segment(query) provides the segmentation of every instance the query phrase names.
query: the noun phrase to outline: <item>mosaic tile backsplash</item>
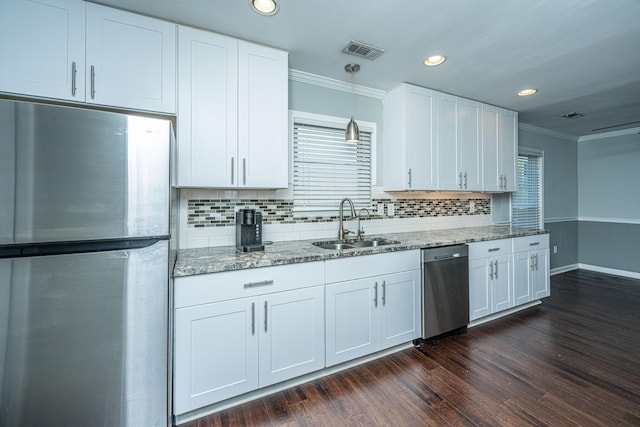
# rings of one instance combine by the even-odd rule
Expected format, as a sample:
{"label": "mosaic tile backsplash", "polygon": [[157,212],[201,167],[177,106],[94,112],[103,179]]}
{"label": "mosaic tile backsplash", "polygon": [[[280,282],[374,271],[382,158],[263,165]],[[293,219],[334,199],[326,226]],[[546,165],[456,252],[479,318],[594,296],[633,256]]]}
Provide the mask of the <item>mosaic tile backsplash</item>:
{"label": "mosaic tile backsplash", "polygon": [[[226,199],[189,199],[187,206],[188,213],[187,226],[196,228],[209,227],[225,227],[235,224],[235,211],[241,208],[247,208],[259,210],[263,215],[263,224],[282,224],[332,222],[338,220],[338,216],[310,216],[294,215],[292,200],[274,199],[260,200],[240,199],[236,200]],[[384,212],[387,213],[389,204],[394,203],[394,218],[417,218],[477,215],[487,215],[491,213],[491,204],[489,199],[479,198],[476,199],[373,199],[372,205],[376,206],[381,203],[384,205]],[[375,214],[377,212],[361,213],[361,219],[385,219],[390,217]],[[475,206],[471,213],[471,202]]]}

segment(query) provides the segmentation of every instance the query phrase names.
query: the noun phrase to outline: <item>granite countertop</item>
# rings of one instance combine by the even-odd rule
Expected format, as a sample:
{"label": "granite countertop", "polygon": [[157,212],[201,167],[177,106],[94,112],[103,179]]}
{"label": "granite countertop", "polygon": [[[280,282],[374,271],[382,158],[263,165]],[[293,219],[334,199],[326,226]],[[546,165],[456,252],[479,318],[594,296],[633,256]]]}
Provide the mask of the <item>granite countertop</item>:
{"label": "granite countertop", "polygon": [[549,233],[547,230],[524,230],[506,226],[486,226],[479,227],[461,228],[385,234],[365,237],[369,239],[377,237],[400,242],[391,245],[340,250],[325,250],[311,244],[315,241],[331,239],[323,239],[277,242],[265,246],[265,252],[242,253],[236,251],[235,246],[213,247],[179,250],[173,277],[178,277],[244,269],[324,260],[396,251],[417,249],[507,238]]}

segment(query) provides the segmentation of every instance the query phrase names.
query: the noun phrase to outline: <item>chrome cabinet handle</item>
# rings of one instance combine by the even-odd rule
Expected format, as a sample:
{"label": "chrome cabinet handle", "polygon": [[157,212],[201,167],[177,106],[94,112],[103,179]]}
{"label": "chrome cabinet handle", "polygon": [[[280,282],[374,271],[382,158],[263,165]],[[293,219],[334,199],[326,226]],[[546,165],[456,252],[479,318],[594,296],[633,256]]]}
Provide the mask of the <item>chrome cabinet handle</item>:
{"label": "chrome cabinet handle", "polygon": [[535,267],[537,271],[538,269],[538,255],[536,252],[535,257]]}
{"label": "chrome cabinet handle", "polygon": [[498,277],[498,261],[496,260],[494,261],[495,267],[495,278],[497,281]]}
{"label": "chrome cabinet handle", "polygon": [[251,327],[252,331],[252,335],[255,335],[255,303],[252,303],[251,312],[252,316]]}
{"label": "chrome cabinet handle", "polygon": [[243,158],[243,185],[246,185],[246,158]]}
{"label": "chrome cabinet handle", "polygon": [[94,99],[95,97],[95,67],[92,65],[90,68],[90,77],[91,95],[91,99]]}
{"label": "chrome cabinet handle", "polygon": [[374,289],[374,307],[377,307],[378,303],[378,284],[379,283],[375,282]]}
{"label": "chrome cabinet handle", "polygon": [[244,288],[250,288],[263,286],[272,285],[274,284],[274,280],[266,280],[262,281],[254,282],[249,282],[244,284]]}
{"label": "chrome cabinet handle", "polygon": [[494,276],[493,271],[493,262],[490,262],[489,265],[490,272],[489,273],[489,279],[492,280],[493,280]]}
{"label": "chrome cabinet handle", "polygon": [[75,98],[76,92],[76,83],[77,69],[77,65],[75,61],[73,61],[72,64],[72,72],[71,70],[72,76],[72,88],[71,86],[72,92],[72,96],[74,96]]}
{"label": "chrome cabinet handle", "polygon": [[459,172],[458,177],[458,182],[459,188],[462,188],[463,187],[462,182],[462,172]]}
{"label": "chrome cabinet handle", "polygon": [[465,172],[464,175],[464,187],[466,190],[467,186],[467,172]]}
{"label": "chrome cabinet handle", "polygon": [[409,168],[408,173],[408,187],[411,188],[412,184],[412,170],[413,169]]}
{"label": "chrome cabinet handle", "polygon": [[267,301],[265,301],[264,304],[264,331],[267,332],[268,315],[267,311],[268,307],[267,305]]}
{"label": "chrome cabinet handle", "polygon": [[533,253],[530,257],[530,269],[533,271],[535,268],[535,263],[534,256]]}
{"label": "chrome cabinet handle", "polygon": [[234,157],[231,157],[231,182],[232,186],[234,184],[235,168],[235,161]]}
{"label": "chrome cabinet handle", "polygon": [[506,191],[507,187],[507,175],[504,175],[504,188]]}
{"label": "chrome cabinet handle", "polygon": [[386,304],[386,281],[383,281],[382,286],[382,305],[385,306]]}

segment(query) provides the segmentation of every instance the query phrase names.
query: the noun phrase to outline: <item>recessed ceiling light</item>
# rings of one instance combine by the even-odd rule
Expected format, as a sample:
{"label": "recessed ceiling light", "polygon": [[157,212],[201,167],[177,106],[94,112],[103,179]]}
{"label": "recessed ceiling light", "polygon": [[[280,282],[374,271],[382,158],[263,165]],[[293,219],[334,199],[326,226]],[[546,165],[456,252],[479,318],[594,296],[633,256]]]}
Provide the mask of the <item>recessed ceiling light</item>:
{"label": "recessed ceiling light", "polygon": [[538,89],[532,88],[527,88],[529,89],[524,89],[518,92],[518,96],[529,96],[534,94],[538,92]]}
{"label": "recessed ceiling light", "polygon": [[424,64],[427,66],[436,66],[441,64],[446,61],[446,57],[442,55],[433,55],[424,60]]}
{"label": "recessed ceiling light", "polygon": [[274,0],[251,0],[251,4],[254,10],[258,13],[264,15],[274,15],[278,12],[279,8],[277,2]]}

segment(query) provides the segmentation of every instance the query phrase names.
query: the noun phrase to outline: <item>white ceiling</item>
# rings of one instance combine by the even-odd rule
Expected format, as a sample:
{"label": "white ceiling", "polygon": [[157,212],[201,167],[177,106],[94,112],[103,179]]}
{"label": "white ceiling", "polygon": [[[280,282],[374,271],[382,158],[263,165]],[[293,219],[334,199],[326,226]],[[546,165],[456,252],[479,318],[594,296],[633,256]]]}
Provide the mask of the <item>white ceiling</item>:
{"label": "white ceiling", "polygon": [[[403,81],[519,111],[520,121],[576,137],[595,134],[592,130],[632,122],[637,123],[607,129],[616,130],[640,126],[640,0],[411,0],[391,1],[369,0],[279,0],[280,12],[272,17],[261,16],[252,11],[249,0],[99,0],[100,3],[205,29],[290,51],[290,68],[350,82],[350,76],[344,70],[344,64],[357,61],[362,68],[355,78],[357,84],[387,91]],[[386,52],[374,62],[344,54],[340,51],[352,39],[383,48]],[[442,65],[431,69],[422,65],[423,58],[435,53],[445,54],[449,59]],[[516,91],[529,87],[539,88],[539,93],[525,98],[516,97]],[[585,115],[578,119],[564,119],[559,115],[574,111]]]}

